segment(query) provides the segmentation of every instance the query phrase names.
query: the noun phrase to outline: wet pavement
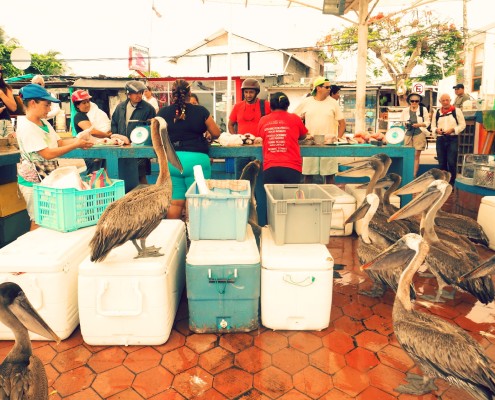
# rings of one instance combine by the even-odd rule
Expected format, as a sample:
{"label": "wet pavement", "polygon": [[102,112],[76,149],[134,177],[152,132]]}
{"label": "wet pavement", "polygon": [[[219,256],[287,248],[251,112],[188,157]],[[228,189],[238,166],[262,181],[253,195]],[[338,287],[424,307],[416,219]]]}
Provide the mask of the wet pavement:
{"label": "wet pavement", "polygon": [[[270,399],[293,400],[319,399],[326,400],[347,400],[431,399],[456,400],[469,398],[466,393],[440,380],[436,381],[438,391],[419,397],[398,394],[394,389],[403,383],[407,372],[419,372],[413,362],[401,348],[394,336],[391,317],[394,294],[389,289],[382,298],[375,299],[358,294],[359,290],[370,288],[371,283],[366,274],[360,271],[356,253],[358,239],[355,235],[347,237],[332,237],[328,246],[336,262],[345,265],[340,278],[334,280],[330,327],[321,331],[273,331],[264,327],[248,333],[214,334],[199,334],[189,331],[187,297],[183,295],[170,337],[165,344],[158,346],[90,346],[83,341],[79,328],[67,339],[58,345],[51,342],[33,342],[34,352],[45,363],[50,389],[50,399],[93,400],[99,399],[122,400],[153,399],[158,400],[209,399],[266,400]],[[417,276],[414,283],[420,298],[415,307],[423,312],[436,314],[467,330],[485,349],[489,357],[495,361],[495,305],[483,306],[467,293],[457,293],[454,300],[435,305],[421,300],[422,294],[433,294],[436,289],[436,279]],[[12,341],[1,341],[0,357],[5,357],[12,345]],[[493,255],[491,251],[477,245],[483,259]]]}

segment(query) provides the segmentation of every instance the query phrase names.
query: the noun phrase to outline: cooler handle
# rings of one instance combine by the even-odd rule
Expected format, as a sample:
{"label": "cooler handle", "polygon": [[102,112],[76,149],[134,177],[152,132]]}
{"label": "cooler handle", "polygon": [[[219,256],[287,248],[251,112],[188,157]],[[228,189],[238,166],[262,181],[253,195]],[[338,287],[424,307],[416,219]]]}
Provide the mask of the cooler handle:
{"label": "cooler handle", "polygon": [[212,272],[211,269],[208,269],[208,277],[209,283],[213,283],[216,285],[216,289],[218,293],[223,295],[226,291],[227,283],[235,283],[238,276],[237,269],[234,269],[234,273],[232,274],[228,274],[230,275],[225,278],[214,278],[216,277],[212,276]]}
{"label": "cooler handle", "polygon": [[283,280],[288,283],[294,285],[304,287],[312,285],[316,279],[314,276],[308,276],[303,279],[299,281],[295,281],[293,280],[291,275],[290,274],[286,274],[283,276]]}
{"label": "cooler handle", "polygon": [[104,310],[102,302],[103,297],[108,289],[109,282],[105,280],[100,283],[97,298],[97,313],[104,316],[114,317],[121,316],[136,316],[142,314],[142,309],[143,297],[141,292],[139,289],[139,282],[132,282],[132,289],[136,297],[137,301],[137,305],[136,309],[132,310]]}

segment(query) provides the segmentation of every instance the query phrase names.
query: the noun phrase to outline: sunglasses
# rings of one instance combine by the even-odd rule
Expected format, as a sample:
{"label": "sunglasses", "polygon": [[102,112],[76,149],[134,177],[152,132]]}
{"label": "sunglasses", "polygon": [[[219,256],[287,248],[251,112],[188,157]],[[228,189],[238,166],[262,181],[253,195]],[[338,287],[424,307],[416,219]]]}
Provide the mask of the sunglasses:
{"label": "sunglasses", "polygon": [[326,89],[330,89],[332,87],[330,86],[320,86]]}
{"label": "sunglasses", "polygon": [[419,100],[410,100],[410,103],[419,103]]}

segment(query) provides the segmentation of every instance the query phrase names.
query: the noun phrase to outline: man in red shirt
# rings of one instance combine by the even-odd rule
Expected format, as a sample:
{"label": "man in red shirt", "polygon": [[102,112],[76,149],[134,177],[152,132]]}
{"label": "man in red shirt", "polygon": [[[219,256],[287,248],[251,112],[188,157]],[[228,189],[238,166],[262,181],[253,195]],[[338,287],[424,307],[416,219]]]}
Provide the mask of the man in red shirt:
{"label": "man in red shirt", "polygon": [[[265,101],[261,102],[257,97],[260,91],[260,84],[256,79],[248,78],[243,81],[241,88],[243,100],[234,105],[229,117],[228,126],[229,133],[234,134],[245,134],[249,133],[256,136],[258,131],[258,124],[261,117],[270,113],[270,109],[269,102]],[[232,172],[230,170],[232,167],[237,179],[244,168],[252,158],[242,157],[233,159],[227,158],[226,163],[227,171]]]}
{"label": "man in red shirt", "polygon": [[262,105],[257,97],[260,91],[260,83],[255,79],[249,78],[243,81],[241,88],[243,95],[243,100],[234,105],[229,117],[228,129],[231,134],[243,134],[250,133],[257,136],[258,123],[262,116],[270,113],[270,107],[268,102],[264,102],[263,113],[262,110]]}

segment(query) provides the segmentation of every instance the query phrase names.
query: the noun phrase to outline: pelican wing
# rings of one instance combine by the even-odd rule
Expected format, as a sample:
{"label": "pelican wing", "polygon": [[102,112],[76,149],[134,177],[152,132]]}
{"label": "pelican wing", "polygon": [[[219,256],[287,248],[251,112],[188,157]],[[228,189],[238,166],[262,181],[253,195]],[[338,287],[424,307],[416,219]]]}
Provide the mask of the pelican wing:
{"label": "pelican wing", "polygon": [[444,379],[471,392],[474,388],[485,392],[490,391],[495,393],[495,375],[491,369],[489,361],[480,345],[468,334],[462,329],[436,316],[419,312],[414,310],[403,315],[404,318],[396,319],[397,315],[394,307],[394,331],[401,346],[416,361],[426,374]]}

